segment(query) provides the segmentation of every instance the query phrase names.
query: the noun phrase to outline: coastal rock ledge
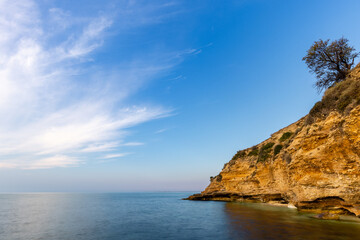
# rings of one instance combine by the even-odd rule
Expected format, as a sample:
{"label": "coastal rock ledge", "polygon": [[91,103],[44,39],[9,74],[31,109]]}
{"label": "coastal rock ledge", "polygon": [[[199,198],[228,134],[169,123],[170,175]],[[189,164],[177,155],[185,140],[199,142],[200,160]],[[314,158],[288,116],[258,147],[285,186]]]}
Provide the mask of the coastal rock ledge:
{"label": "coastal rock ledge", "polygon": [[307,211],[325,214],[342,214],[360,216],[360,69],[359,64],[350,74],[346,80],[337,84],[326,91],[321,101],[315,104],[307,116],[271,135],[269,139],[253,147],[239,151],[235,155],[232,160],[225,164],[219,175],[211,177],[209,186],[201,193],[190,196],[187,200],[244,201],[278,203],[294,206],[301,211]]}

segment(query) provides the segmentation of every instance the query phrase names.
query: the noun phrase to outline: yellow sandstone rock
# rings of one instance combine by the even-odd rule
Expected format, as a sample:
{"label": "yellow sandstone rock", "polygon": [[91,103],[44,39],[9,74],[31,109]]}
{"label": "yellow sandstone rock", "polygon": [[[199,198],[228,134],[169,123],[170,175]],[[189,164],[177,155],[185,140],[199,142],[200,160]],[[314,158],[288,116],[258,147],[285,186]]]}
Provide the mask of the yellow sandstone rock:
{"label": "yellow sandstone rock", "polygon": [[322,114],[309,115],[275,133],[268,139],[254,147],[240,151],[233,160],[226,164],[218,176],[214,177],[208,187],[200,194],[193,195],[188,199],[199,200],[243,201],[250,200],[264,202],[277,201],[296,206],[300,210],[318,212],[324,212],[328,214],[349,214],[360,215],[360,101],[356,98],[343,112],[337,109],[339,99],[334,93],[340,90],[350,95],[345,97],[353,98],[354,92],[360,91],[356,87],[360,86],[360,67],[353,69],[353,72],[341,87],[345,89],[336,89],[337,85],[326,92],[322,101],[330,103],[318,111]]}

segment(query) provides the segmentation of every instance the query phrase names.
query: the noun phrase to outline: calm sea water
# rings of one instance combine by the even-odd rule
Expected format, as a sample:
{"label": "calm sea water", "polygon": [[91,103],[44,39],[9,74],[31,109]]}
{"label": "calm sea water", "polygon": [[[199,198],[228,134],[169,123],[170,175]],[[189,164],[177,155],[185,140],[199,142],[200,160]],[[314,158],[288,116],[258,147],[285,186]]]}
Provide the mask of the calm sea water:
{"label": "calm sea water", "polygon": [[0,194],[0,240],[21,239],[27,240],[34,239],[51,240],[55,239],[84,240],[98,239],[102,240],[115,239],[237,239],[360,239],[360,223],[355,222],[323,221],[311,218],[305,214],[299,214],[296,210],[259,204],[185,201],[180,199],[192,193],[127,193],[85,194],[63,193],[59,194]]}

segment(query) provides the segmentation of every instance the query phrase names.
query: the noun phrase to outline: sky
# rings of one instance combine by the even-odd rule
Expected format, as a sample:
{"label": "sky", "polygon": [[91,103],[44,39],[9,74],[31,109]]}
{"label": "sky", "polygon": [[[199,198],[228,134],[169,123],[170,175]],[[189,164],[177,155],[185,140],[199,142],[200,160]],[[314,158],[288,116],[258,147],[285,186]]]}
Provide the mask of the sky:
{"label": "sky", "polygon": [[306,115],[316,101],[322,99],[314,87],[315,77],[309,73],[302,59],[313,42],[319,39],[348,38],[352,46],[360,50],[359,17],[360,1],[306,0],[301,1],[277,0],[195,1],[81,0],[0,0],[0,192],[121,192],[144,191],[201,191],[208,185],[210,176],[216,175],[238,150],[250,147],[266,139],[273,133]]}

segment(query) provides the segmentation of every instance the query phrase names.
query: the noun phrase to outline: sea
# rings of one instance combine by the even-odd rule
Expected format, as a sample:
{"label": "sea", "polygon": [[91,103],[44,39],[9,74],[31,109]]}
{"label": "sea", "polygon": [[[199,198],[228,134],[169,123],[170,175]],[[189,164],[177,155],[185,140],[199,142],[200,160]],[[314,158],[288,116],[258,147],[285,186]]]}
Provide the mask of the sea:
{"label": "sea", "polygon": [[347,239],[351,240],[360,239],[360,222],[355,218],[351,218],[340,221],[315,219],[312,214],[299,213],[296,209],[290,209],[285,207],[254,203],[237,203],[206,201],[189,201],[181,199],[193,194],[192,192],[148,192],[146,193],[38,193],[0,194],[0,240],[7,240],[89,240],[93,240],[168,239],[241,239],[245,240],[280,239],[290,240],[295,239]]}

